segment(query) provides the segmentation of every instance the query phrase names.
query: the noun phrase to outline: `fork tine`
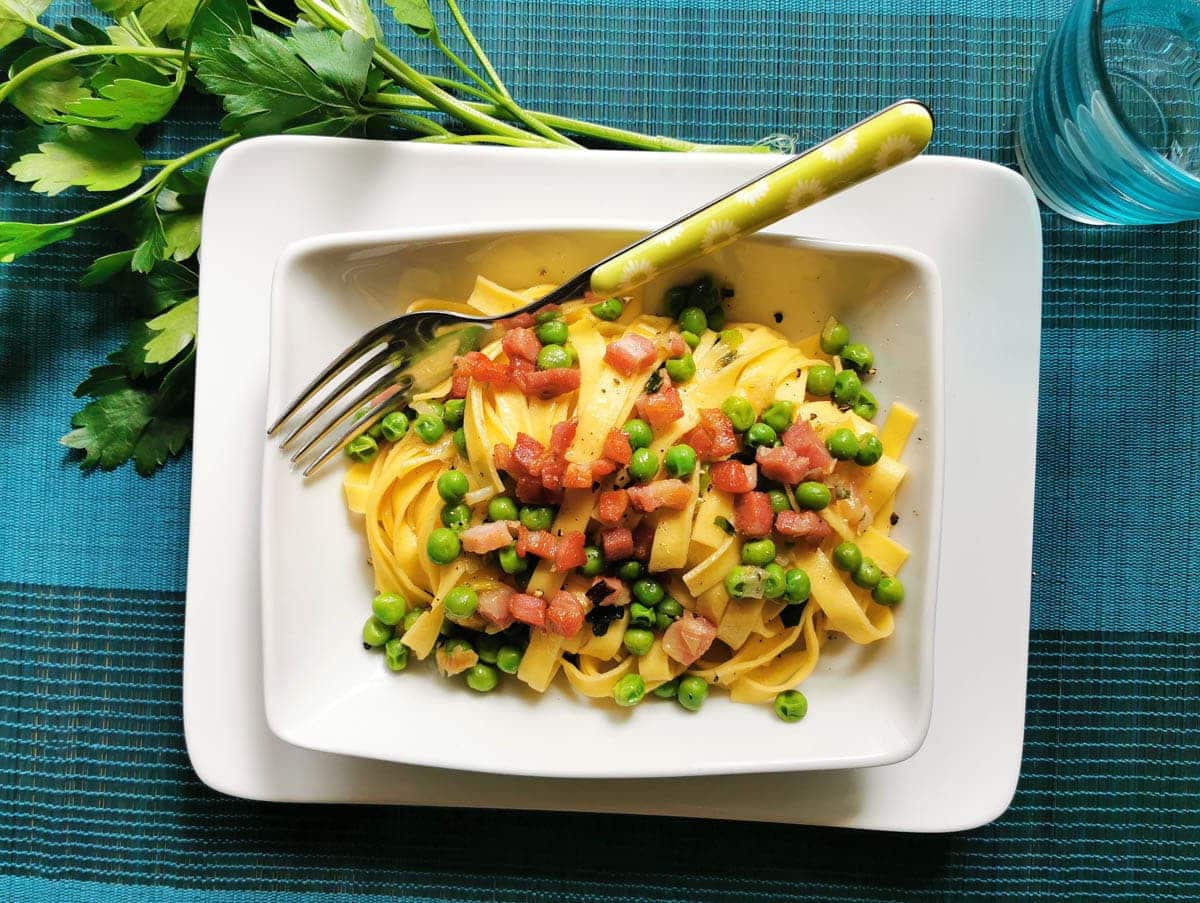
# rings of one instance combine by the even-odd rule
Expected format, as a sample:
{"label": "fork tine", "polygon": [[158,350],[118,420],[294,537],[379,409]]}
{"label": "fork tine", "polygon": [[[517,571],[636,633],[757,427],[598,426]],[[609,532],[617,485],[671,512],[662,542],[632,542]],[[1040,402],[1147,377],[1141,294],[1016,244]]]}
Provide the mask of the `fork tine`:
{"label": "fork tine", "polygon": [[373,355],[342,380],[340,384],[297,426],[280,442],[280,450],[286,450],[304,433],[318,421],[336,407],[338,403],[353,390],[362,384],[368,376],[381,368],[394,350],[394,346],[388,343],[377,353]]}
{"label": "fork tine", "polygon": [[[408,385],[394,378],[399,368],[387,371],[336,413],[328,423],[298,451],[290,459],[293,466],[297,466],[317,448],[321,447],[319,454],[319,463],[323,463],[331,451],[335,451],[343,444],[371,427],[377,414],[384,408],[394,403],[395,396],[408,390]],[[322,446],[331,436],[335,436],[329,444]],[[341,429],[348,421],[349,429]],[[311,468],[304,472],[311,473]]]}
{"label": "fork tine", "polygon": [[369,331],[332,361],[308,384],[283,413],[267,430],[267,435],[272,436],[290,419],[319,392],[340,373],[369,350],[392,335],[394,319],[378,326]]}

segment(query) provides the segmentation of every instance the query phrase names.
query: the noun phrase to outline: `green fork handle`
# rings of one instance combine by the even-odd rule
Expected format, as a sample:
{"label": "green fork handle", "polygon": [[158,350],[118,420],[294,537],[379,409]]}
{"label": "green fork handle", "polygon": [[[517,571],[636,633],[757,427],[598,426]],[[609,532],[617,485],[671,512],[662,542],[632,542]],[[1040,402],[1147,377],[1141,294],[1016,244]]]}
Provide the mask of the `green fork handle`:
{"label": "green fork handle", "polygon": [[757,231],[789,215],[917,156],[926,148],[932,136],[933,120],[929,109],[915,100],[898,102],[702,208],[687,215],[596,267],[590,278],[591,289],[598,294],[621,294],[672,269]]}

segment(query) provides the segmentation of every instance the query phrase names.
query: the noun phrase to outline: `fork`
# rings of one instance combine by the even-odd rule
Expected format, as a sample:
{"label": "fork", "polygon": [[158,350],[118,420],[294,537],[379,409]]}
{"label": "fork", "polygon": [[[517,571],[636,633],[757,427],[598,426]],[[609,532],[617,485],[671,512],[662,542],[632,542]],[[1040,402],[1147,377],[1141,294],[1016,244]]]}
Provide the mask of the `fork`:
{"label": "fork", "polygon": [[933,119],[928,108],[916,100],[902,100],[623,248],[572,277],[554,291],[518,309],[498,316],[473,316],[429,310],[398,316],[370,330],[329,364],[311,381],[267,431],[270,438],[299,418],[280,443],[282,450],[294,449],[290,463],[310,477],[355,438],[371,429],[385,414],[402,407],[416,394],[433,389],[451,377],[454,357],[478,348],[501,321],[582,296],[587,291],[606,296],[624,294],[670,269],[678,267],[919,155],[932,137]]}

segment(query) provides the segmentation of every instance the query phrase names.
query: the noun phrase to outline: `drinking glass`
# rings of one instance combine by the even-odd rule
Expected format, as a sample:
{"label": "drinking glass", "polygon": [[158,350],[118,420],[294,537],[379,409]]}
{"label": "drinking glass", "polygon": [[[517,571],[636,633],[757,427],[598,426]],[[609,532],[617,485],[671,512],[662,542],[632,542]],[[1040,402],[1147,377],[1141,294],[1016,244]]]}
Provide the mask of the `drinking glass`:
{"label": "drinking glass", "polygon": [[1085,223],[1130,225],[1175,222],[1200,218],[1200,3],[1195,0],[1076,0],[1044,53],[1018,121],[1017,162],[1043,202],[1068,217]]}

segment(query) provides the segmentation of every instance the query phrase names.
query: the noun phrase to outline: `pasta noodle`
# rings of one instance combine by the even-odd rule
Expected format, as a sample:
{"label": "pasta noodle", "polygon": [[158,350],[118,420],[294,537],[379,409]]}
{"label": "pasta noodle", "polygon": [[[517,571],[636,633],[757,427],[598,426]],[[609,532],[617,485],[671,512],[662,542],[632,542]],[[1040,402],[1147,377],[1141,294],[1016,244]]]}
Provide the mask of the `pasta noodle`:
{"label": "pasta noodle", "polygon": [[[457,359],[453,378],[413,399],[412,421],[384,421],[344,478],[346,505],[361,517],[378,596],[363,635],[367,645],[386,647],[388,666],[400,671],[409,651],[420,660],[434,652],[445,673],[465,672],[471,688],[491,690],[501,669],[539,693],[547,690],[561,671],[575,693],[630,704],[650,690],[696,708],[696,681],[727,689],[735,702],[782,700],[814,671],[826,636],[837,633],[860,645],[881,641],[895,630],[893,607],[904,591],[896,577],[910,553],[890,536],[896,495],[909,469],[900,459],[917,422],[916,412],[896,402],[881,428],[870,422],[875,409],[842,402],[834,386],[849,379],[846,360],[827,352],[827,332],[791,343],[769,326],[748,323],[681,334],[684,323],[644,313],[641,297],[571,303],[537,323],[521,321],[478,350]],[[515,291],[479,276],[467,302],[421,299],[410,308],[505,316],[554,288],[546,285]],[[626,351],[641,355],[635,367],[622,360]]]}

